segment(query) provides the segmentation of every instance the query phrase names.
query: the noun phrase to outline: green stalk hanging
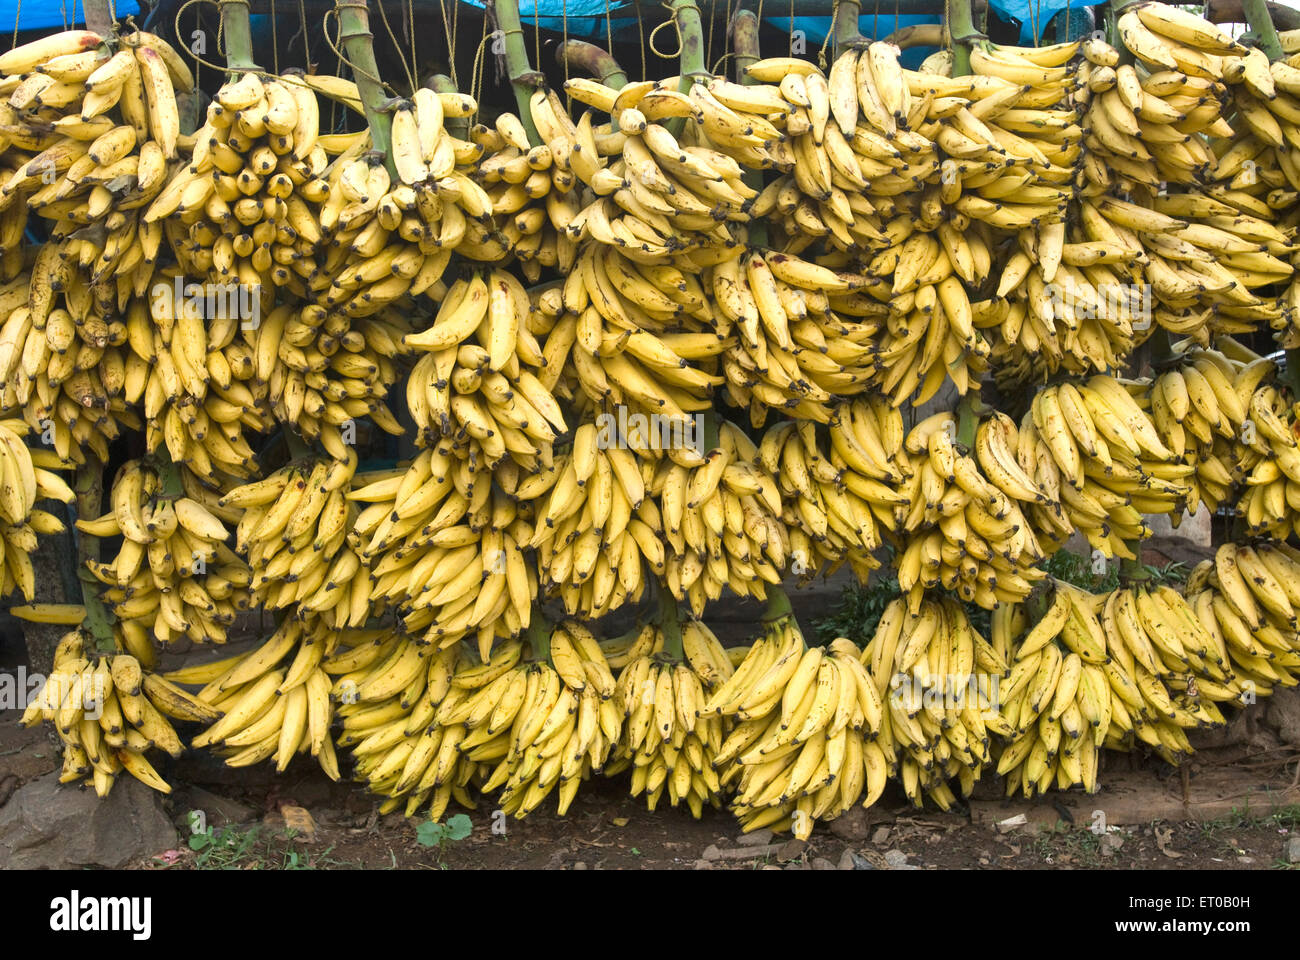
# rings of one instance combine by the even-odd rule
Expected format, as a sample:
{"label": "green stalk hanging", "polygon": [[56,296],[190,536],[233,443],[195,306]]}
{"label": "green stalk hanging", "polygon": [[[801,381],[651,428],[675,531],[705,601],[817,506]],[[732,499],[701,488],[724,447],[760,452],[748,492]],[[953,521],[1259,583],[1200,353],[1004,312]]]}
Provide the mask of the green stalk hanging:
{"label": "green stalk hanging", "polygon": [[[100,561],[99,538],[78,531],[74,534],[77,546],[77,574],[80,585],[83,606],[86,612],[85,625],[93,639],[96,654],[109,655],[116,652],[113,619],[99,597],[99,584],[86,563]],[[74,479],[77,514],[80,518],[92,519],[100,516],[103,490],[101,465],[92,454],[77,470]]]}
{"label": "green stalk hanging", "polygon": [[[671,0],[669,6],[676,25],[680,44],[679,55],[679,92],[688,94],[693,84],[698,80],[708,79],[711,75],[705,60],[704,38],[699,8],[694,0]],[[675,137],[680,137],[684,128],[685,118],[678,117],[670,120],[666,126]]]}
{"label": "green stalk hanging", "polygon": [[86,28],[107,39],[113,36],[115,23],[108,0],[83,0]]}
{"label": "green stalk hanging", "polygon": [[369,128],[373,148],[384,155],[390,176],[396,180],[396,169],[391,153],[391,116],[386,110],[389,99],[386,95],[375,58],[366,0],[336,0],[335,8],[339,23],[339,38],[353,71]]}
{"label": "green stalk hanging", "polygon": [[945,22],[947,26],[952,47],[953,59],[952,75],[956,77],[969,75],[971,71],[970,60],[970,50],[973,43],[980,35],[974,25],[971,0],[945,0]]}
{"label": "green stalk hanging", "polygon": [[859,0],[839,0],[834,9],[834,24],[833,28],[834,44],[834,55],[838,56],[846,49],[862,42],[863,38],[860,32],[860,23],[861,9]]}
{"label": "green stalk hanging", "polygon": [[557,47],[556,58],[559,65],[589,73],[611,88],[620,89],[628,84],[628,76],[612,55],[599,46],[580,40],[569,40]]}
{"label": "green stalk hanging", "polygon": [[1281,59],[1284,55],[1276,27],[1270,14],[1266,0],[1242,0],[1243,13],[1249,23],[1255,43],[1268,57],[1270,61]]}
{"label": "green stalk hanging", "polygon": [[[737,81],[743,85],[751,85],[757,82],[746,72],[749,65],[760,59],[759,34],[759,21],[756,13],[747,9],[737,9],[731,25],[732,48],[736,67]],[[749,225],[749,242],[762,246],[768,241],[766,223],[754,219]],[[760,191],[763,185],[761,171],[746,170],[742,177],[747,186]]]}
{"label": "green stalk hanging", "polygon": [[[628,84],[628,76],[611,54],[600,47],[580,40],[570,40],[557,48],[556,57],[558,64],[570,71],[575,68],[590,73],[606,85],[614,89],[620,89]],[[618,116],[610,115],[611,131],[618,132]]]}
{"label": "green stalk hanging", "polygon": [[252,55],[253,48],[250,25],[248,0],[218,0],[222,31],[225,42],[227,66],[232,75],[260,69],[254,61]]}
{"label": "green stalk hanging", "polygon": [[[469,139],[468,133],[470,125],[469,117],[447,117],[443,122],[449,134],[464,141]],[[459,92],[451,78],[444,74],[434,74],[426,82],[426,86],[438,93],[454,94]]]}
{"label": "green stalk hanging", "polygon": [[494,0],[493,5],[497,25],[503,36],[506,67],[514,94],[520,118],[531,145],[538,146],[543,143],[531,116],[531,96],[544,80],[544,76],[532,69],[525,44],[519,13],[518,0]]}

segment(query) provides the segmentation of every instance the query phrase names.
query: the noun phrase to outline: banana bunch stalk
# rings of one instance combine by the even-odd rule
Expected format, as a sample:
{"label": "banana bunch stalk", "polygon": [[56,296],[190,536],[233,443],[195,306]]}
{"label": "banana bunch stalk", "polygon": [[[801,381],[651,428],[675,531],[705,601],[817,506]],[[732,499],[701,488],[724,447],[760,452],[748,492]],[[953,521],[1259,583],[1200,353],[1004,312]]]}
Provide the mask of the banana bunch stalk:
{"label": "banana bunch stalk", "polygon": [[1248,702],[1243,693],[1248,690],[1253,696],[1266,696],[1274,686],[1294,687],[1300,667],[1300,638],[1297,634],[1293,587],[1299,552],[1283,542],[1263,541],[1252,546],[1227,543],[1220,546],[1213,561],[1202,561],[1188,579],[1187,596],[1203,626],[1227,652],[1232,664],[1228,679],[1215,685],[1197,677],[1197,686],[1208,699]]}
{"label": "banana bunch stalk", "polygon": [[61,244],[51,242],[39,246],[28,273],[21,274],[0,296],[0,374],[3,378],[0,408],[19,413],[36,431],[52,434],[53,445],[62,460],[83,463],[86,449],[106,460],[109,442],[120,437],[122,425],[135,430],[141,425],[127,398],[129,352],[123,350],[127,329],[118,318],[115,295],[110,285],[91,286],[77,262],[63,257]]}
{"label": "banana bunch stalk", "polygon": [[[1174,353],[1175,365],[1154,377],[1150,391],[1150,413],[1166,445],[1196,469],[1185,481],[1189,489],[1187,510],[1194,514],[1202,501],[1213,511],[1230,498],[1239,482],[1246,479],[1250,488],[1239,495],[1234,506],[1245,516],[1255,518],[1250,530],[1260,529],[1268,504],[1278,509],[1274,522],[1285,516],[1287,477],[1280,464],[1293,464],[1294,457],[1272,454],[1268,432],[1260,436],[1257,423],[1246,429],[1255,395],[1272,377],[1276,365],[1233,342],[1220,341],[1238,360],[1218,350],[1204,349],[1183,342]],[[1267,424],[1288,451],[1290,432],[1270,418]],[[1272,410],[1277,397],[1264,392],[1260,397],[1261,410]],[[1255,445],[1245,443],[1243,439],[1255,439]]]}
{"label": "banana bunch stalk", "polygon": [[848,640],[836,640],[828,649],[808,648],[793,618],[784,617],[771,624],[762,638],[755,642],[732,675],[719,684],[700,708],[700,716],[734,718],[736,724],[717,750],[714,763],[722,769],[720,782],[736,791],[732,807],[745,829],[791,830],[800,840],[810,836],[815,821],[834,819],[859,800],[865,788],[867,807],[880,797],[887,779],[887,761],[876,736],[882,731],[883,705],[876,687],[860,659],[861,651]]}
{"label": "banana bunch stalk", "polygon": [[[16,80],[0,115],[5,127],[0,149],[12,166],[0,187],[0,211],[12,239],[19,239],[28,209],[50,222],[52,236],[67,255],[89,271],[93,284],[105,283],[120,296],[142,296],[148,288],[162,234],[158,224],[145,225],[140,213],[162,190],[182,146],[177,96],[194,92],[194,77],[182,58],[164,39],[141,30],[107,42],[91,31],[66,31],[19,46],[5,55],[0,75]],[[21,259],[20,244],[5,244],[7,265]]]}
{"label": "banana bunch stalk", "polygon": [[486,659],[497,637],[513,637],[531,624],[532,604],[538,590],[538,575],[531,558],[524,555],[533,534],[531,503],[515,499],[491,481],[491,476],[471,474],[467,461],[456,458],[446,446],[424,450],[408,467],[362,478],[346,495],[346,500],[365,505],[350,526],[349,540],[375,579],[369,595],[376,601],[397,606],[407,633],[425,632],[425,642],[446,646],[476,632],[481,656]]}
{"label": "banana bunch stalk", "polygon": [[[1030,510],[1048,538],[1059,543],[1077,528],[1102,555],[1134,559],[1125,541],[1148,537],[1151,532],[1142,515],[1179,512],[1189,490],[1184,481],[1195,469],[1165,446],[1155,423],[1126,383],[1099,373],[1084,383],[1061,382],[1036,392],[1020,429],[1023,442],[1017,449],[1019,462],[1040,485],[1059,499],[1061,510]],[[1147,393],[1147,382],[1131,385],[1143,398]]]}
{"label": "banana bunch stalk", "polygon": [[[613,704],[620,715],[621,736],[614,751],[614,761],[603,772],[610,777],[631,768],[631,795],[645,794],[648,809],[653,810],[665,792],[672,807],[684,802],[698,820],[706,803],[720,809],[722,788],[714,762],[727,729],[721,716],[701,717],[700,710],[711,690],[733,671],[729,659],[711,632],[696,620],[693,626],[683,624],[680,628],[683,647],[690,646],[695,657],[650,652],[664,645],[664,627],[649,625],[641,631],[628,653],[629,659],[618,678]],[[698,660],[715,682],[706,681],[693,665]],[[556,646],[552,642],[552,658],[556,658]]]}
{"label": "banana bunch stalk", "polygon": [[389,434],[400,435],[402,428],[384,402],[389,389],[399,378],[395,359],[408,352],[402,338],[411,331],[406,317],[394,307],[359,319],[315,304],[284,304],[256,325],[242,324],[243,342],[237,345],[252,361],[246,364],[258,388],[265,384],[265,399],[275,420],[292,426],[305,440],[319,440],[334,459],[349,459],[349,448],[356,443],[356,419],[366,416]]}
{"label": "banana bunch stalk", "polygon": [[[771,87],[744,87],[719,78],[692,84],[688,94],[679,93],[677,78],[660,82],[644,81],[616,89],[586,78],[572,78],[564,84],[569,96],[617,119],[618,131],[604,134],[588,110],[575,125],[557,108],[539,126],[553,154],[567,158],[569,169],[595,196],[573,216],[565,229],[576,242],[588,237],[598,244],[620,247],[627,257],[653,265],[669,255],[734,242],[726,223],[749,221],[744,205],[758,194],[741,178],[745,168],[756,169],[771,163],[768,147],[782,140],[783,132],[767,115],[785,113],[787,105]],[[672,132],[672,120],[689,120],[679,137]]]}
{"label": "banana bunch stalk", "polygon": [[335,711],[330,699],[331,681],[322,664],[330,659],[343,635],[318,616],[305,620],[286,619],[266,641],[247,654],[187,669],[172,675],[177,682],[205,685],[193,698],[222,713],[219,719],[191,741],[194,747],[210,746],[223,755],[228,766],[243,767],[274,758],[277,770],[283,772],[295,755],[310,753],[333,781],[340,778],[330,727]]}
{"label": "banana bunch stalk", "polygon": [[384,631],[353,631],[357,636],[348,650],[341,649],[322,665],[330,674],[343,674],[335,684],[335,696],[343,702],[337,711],[343,726],[337,745],[349,749],[355,758],[354,779],[367,781],[370,790],[386,797],[380,808],[386,814],[405,803],[405,815],[412,816],[428,801],[431,819],[440,820],[452,798],[470,810],[476,806],[465,789],[471,778],[481,774],[477,761],[466,759],[459,748],[465,728],[435,723],[435,714],[452,690],[451,682],[460,662],[460,646],[455,644],[430,654],[407,638]]}
{"label": "banana bunch stalk", "polygon": [[1013,602],[1024,598],[1044,573],[1037,565],[1045,555],[1023,509],[1051,501],[1009,454],[1019,442],[1009,421],[999,420],[985,430],[977,450],[967,454],[956,446],[957,422],[951,414],[938,413],[920,422],[907,434],[899,456],[905,466],[905,479],[898,487],[903,516],[890,532],[900,584],[912,613],[919,613],[925,589],[939,586],[956,591],[965,600],[992,610],[998,602]]}
{"label": "banana bunch stalk", "polygon": [[52,724],[63,744],[62,784],[83,780],[102,798],[108,795],[117,777],[123,770],[155,790],[170,794],[171,788],[145,756],[150,749],[157,748],[176,758],[185,747],[169,719],[208,723],[220,717],[220,711],[195,698],[170,681],[150,671],[128,652],[94,657],[88,634],[76,629],[63,637],[55,652],[53,669],[41,690],[25,710],[20,722],[30,727],[44,721]]}
{"label": "banana bunch stalk", "polygon": [[551,462],[553,440],[567,429],[559,405],[534,372],[547,363],[529,320],[535,309],[520,282],[505,271],[493,270],[485,277],[479,274],[457,282],[447,292],[432,328],[404,336],[403,345],[422,354],[408,378],[406,396],[422,444],[449,443],[457,459],[467,462],[474,474],[484,473],[508,458],[530,473]]}
{"label": "banana bunch stalk", "polygon": [[57,534],[67,529],[58,516],[34,506],[38,500],[53,499],[65,503],[72,503],[76,494],[55,471],[67,466],[53,451],[28,448],[23,439],[29,432],[26,422],[0,419],[0,558],[0,596],[8,596],[18,590],[28,602],[35,598],[36,578],[32,558],[38,547],[37,536]]}
{"label": "banana bunch stalk", "polygon": [[319,211],[331,189],[322,176],[329,161],[319,139],[319,106],[314,91],[292,78],[268,78],[250,72],[223,85],[209,105],[203,126],[196,132],[190,163],[173,175],[143,216],[146,222],[160,222],[186,275],[218,284],[236,283],[260,298],[261,315],[269,314],[274,304],[274,289],[283,286],[305,297],[305,279],[314,272],[313,254],[322,237]]}
{"label": "banana bunch stalk", "polygon": [[879,317],[888,310],[859,291],[888,300],[885,284],[780,253],[736,246],[714,264],[705,282],[717,302],[719,333],[737,340],[721,357],[727,396],[733,405],[750,408],[751,423],[762,426],[768,408],[786,410],[791,416],[826,423],[835,399],[864,392],[878,377],[875,339],[881,328]]}
{"label": "banana bunch stalk", "polygon": [[[946,811],[956,799],[948,782],[957,777],[962,797],[969,797],[990,758],[990,732],[1005,733],[997,708],[998,684],[1009,675],[1006,645],[989,643],[972,627],[962,605],[949,598],[924,600],[917,614],[909,613],[906,599],[896,598],[885,610],[875,634],[859,658],[881,705],[879,747],[891,770],[897,773],[909,798],[920,808],[926,795]],[[1000,604],[997,610],[1009,609],[1009,604]]]}
{"label": "banana bunch stalk", "polygon": [[523,641],[511,641],[497,650],[489,661],[457,672],[452,681],[452,691],[437,710],[436,720],[457,743],[466,763],[475,762],[490,771],[480,789],[486,794],[500,789],[501,809],[521,820],[555,790],[558,795],[558,814],[565,815],[582,781],[603,768],[620,736],[623,721],[614,701],[616,682],[595,636],[580,624],[568,620],[550,630],[548,660],[526,659]]}
{"label": "banana bunch stalk", "polygon": [[296,606],[299,617],[316,614],[337,629],[347,625],[359,628],[370,617],[373,603],[369,573],[354,543],[353,527],[357,511],[345,496],[355,468],[355,460],[314,459],[287,465],[266,478],[233,488],[218,501],[222,507],[242,509],[236,528],[235,550],[245,556],[252,571],[250,589],[263,606],[273,609]]}
{"label": "banana bunch stalk", "polygon": [[113,562],[86,561],[94,577],[107,587],[100,595],[125,631],[142,633],[164,644],[186,637],[198,643],[224,643],[238,612],[249,608],[250,569],[226,543],[231,533],[221,519],[198,501],[166,487],[162,472],[142,460],[125,462],[114,479],[110,495],[112,510],[100,518],[80,518],[75,525],[81,531],[95,537],[123,537]]}
{"label": "banana bunch stalk", "polygon": [[688,413],[711,408],[711,389],[724,383],[711,361],[733,342],[714,315],[708,295],[692,272],[665,263],[643,264],[616,247],[587,242],[579,248],[575,266],[560,290],[563,319],[548,329],[544,351],[548,367],[554,358],[572,364],[583,393],[596,405],[619,405],[635,412],[682,419]]}

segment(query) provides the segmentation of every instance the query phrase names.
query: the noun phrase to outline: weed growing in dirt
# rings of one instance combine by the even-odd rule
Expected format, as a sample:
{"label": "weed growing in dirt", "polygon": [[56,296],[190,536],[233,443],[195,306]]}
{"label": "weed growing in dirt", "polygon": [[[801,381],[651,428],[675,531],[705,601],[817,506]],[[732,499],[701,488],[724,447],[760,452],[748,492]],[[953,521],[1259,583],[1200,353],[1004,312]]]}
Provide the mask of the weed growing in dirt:
{"label": "weed growing in dirt", "polygon": [[189,847],[196,852],[195,869],[211,870],[261,869],[274,870],[312,870],[321,867],[340,867],[350,865],[330,858],[333,846],[315,853],[299,848],[296,830],[268,830],[258,825],[249,828],[225,827],[218,830],[210,826],[203,832],[192,835],[189,839]]}
{"label": "weed growing in dirt", "polygon": [[419,824],[416,831],[416,840],[419,845],[436,849],[439,869],[446,869],[442,856],[443,843],[458,842],[469,836],[472,830],[472,824],[468,816],[462,813],[449,817],[445,823],[440,823],[430,820]]}

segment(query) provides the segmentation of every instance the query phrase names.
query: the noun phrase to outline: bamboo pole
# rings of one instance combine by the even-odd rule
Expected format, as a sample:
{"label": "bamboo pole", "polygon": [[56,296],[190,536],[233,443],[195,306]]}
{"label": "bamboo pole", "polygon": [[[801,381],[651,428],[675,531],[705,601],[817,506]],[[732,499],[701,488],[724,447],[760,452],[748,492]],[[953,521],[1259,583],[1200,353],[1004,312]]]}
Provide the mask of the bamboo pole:
{"label": "bamboo pole", "polygon": [[83,0],[86,28],[98,34],[107,40],[113,36],[115,23],[108,0]]}
{"label": "bamboo pole", "polygon": [[[708,79],[711,75],[705,62],[704,40],[700,10],[695,0],[671,0],[670,7],[676,25],[680,43],[679,56],[679,69],[680,73],[679,92],[688,94],[692,86],[697,80]],[[685,118],[678,117],[669,120],[668,129],[676,137],[680,137],[683,131]]]}
{"label": "bamboo pole", "polygon": [[339,22],[339,39],[352,67],[375,151],[383,154],[390,177],[396,180],[396,169],[391,153],[391,116],[387,111],[389,99],[386,95],[374,53],[372,33],[370,29],[367,0],[336,0],[335,7]]}
{"label": "bamboo pole", "polygon": [[544,81],[544,76],[531,68],[523,35],[517,0],[493,0],[492,7],[498,27],[503,35],[506,68],[514,94],[520,118],[531,145],[538,146],[543,143],[532,118],[530,102],[532,94]]}

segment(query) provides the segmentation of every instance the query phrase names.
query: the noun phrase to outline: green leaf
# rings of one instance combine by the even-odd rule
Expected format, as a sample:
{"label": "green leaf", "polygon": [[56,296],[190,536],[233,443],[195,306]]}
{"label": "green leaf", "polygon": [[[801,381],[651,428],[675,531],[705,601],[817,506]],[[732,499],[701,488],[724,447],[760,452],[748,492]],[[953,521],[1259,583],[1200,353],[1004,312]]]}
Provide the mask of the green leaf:
{"label": "green leaf", "polygon": [[417,825],[416,834],[417,844],[428,847],[438,847],[446,835],[446,828],[441,824],[431,821],[427,821]]}
{"label": "green leaf", "polygon": [[461,813],[453,816],[447,820],[445,839],[456,841],[462,840],[469,836],[472,830],[472,822],[466,814]]}

